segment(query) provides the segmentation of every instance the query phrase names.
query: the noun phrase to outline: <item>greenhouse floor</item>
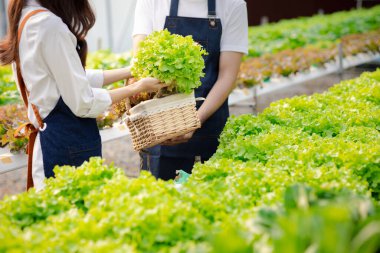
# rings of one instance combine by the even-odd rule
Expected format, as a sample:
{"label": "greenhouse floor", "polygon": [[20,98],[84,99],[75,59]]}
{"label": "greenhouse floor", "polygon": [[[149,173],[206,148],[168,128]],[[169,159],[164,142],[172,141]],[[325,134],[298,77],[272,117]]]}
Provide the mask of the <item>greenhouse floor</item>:
{"label": "greenhouse floor", "polygon": [[[359,76],[362,72],[369,71],[374,71],[375,69],[380,67],[380,62],[376,62],[363,65],[344,71],[342,75],[337,74],[333,74],[298,85],[287,88],[259,97],[257,104],[257,112],[261,112],[271,103],[280,99],[305,94],[309,95],[315,93],[320,93],[325,91],[334,84],[338,83],[342,80],[351,79]],[[139,175],[139,155],[133,151],[130,138],[123,138],[107,143],[103,145],[103,157],[109,162],[113,161],[116,166],[123,168],[128,176],[135,177]],[[7,173],[0,176],[0,200],[6,195],[11,195],[23,192],[25,190],[26,180],[26,168],[23,169]],[[246,106],[232,106],[230,109],[232,115],[238,115],[242,114],[253,113],[253,108]]]}

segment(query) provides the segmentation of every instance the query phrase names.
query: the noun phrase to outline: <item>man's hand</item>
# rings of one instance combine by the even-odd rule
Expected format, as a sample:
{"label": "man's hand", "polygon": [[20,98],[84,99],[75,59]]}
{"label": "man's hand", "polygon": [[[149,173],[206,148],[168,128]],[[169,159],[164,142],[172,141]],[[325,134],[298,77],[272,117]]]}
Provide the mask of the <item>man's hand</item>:
{"label": "man's hand", "polygon": [[196,131],[192,131],[184,135],[171,139],[168,140],[162,143],[161,145],[166,146],[172,146],[188,142],[193,136],[195,132]]}

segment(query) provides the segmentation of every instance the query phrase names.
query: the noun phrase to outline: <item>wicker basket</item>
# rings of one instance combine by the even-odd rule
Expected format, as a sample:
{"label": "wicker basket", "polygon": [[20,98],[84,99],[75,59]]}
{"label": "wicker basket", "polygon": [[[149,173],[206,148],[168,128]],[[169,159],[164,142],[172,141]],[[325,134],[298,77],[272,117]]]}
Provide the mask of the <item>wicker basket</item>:
{"label": "wicker basket", "polygon": [[198,129],[201,125],[196,109],[196,102],[194,94],[177,94],[162,98],[149,100],[141,103],[129,110],[129,114],[126,119],[126,123],[131,133],[134,149],[137,151],[154,146],[161,143],[166,140],[180,136],[194,130]]}

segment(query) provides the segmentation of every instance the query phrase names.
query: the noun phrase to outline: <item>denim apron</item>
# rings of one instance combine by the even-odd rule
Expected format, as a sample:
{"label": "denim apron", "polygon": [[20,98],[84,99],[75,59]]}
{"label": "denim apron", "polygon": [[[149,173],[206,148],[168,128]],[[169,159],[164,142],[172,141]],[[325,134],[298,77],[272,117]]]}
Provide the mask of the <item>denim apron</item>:
{"label": "denim apron", "polygon": [[82,118],[75,116],[69,108],[64,102],[62,98],[60,98],[56,106],[43,121],[46,125],[46,129],[39,132],[41,146],[43,157],[44,170],[46,179],[54,176],[53,170],[56,165],[63,166],[63,165],[78,166],[82,165],[83,162],[88,161],[90,157],[98,156],[102,156],[101,143],[101,138],[97,126],[96,119],[90,118]]}
{"label": "denim apron", "polygon": [[[218,138],[226,123],[229,114],[228,101],[226,100],[220,108],[203,124],[201,129],[197,130],[194,134],[193,138],[186,143],[173,146],[156,146],[140,152],[142,170],[149,170],[152,174],[158,178],[166,179],[175,178],[175,170],[184,170],[190,173],[195,160],[207,161],[215,152],[218,145]],[[185,36],[192,35],[193,39],[204,47],[208,54],[204,56],[205,64],[205,76],[201,79],[202,85],[195,92],[196,97],[201,97],[206,98],[218,78],[219,69],[220,47],[222,32],[222,25],[220,19],[216,19],[216,0],[208,0],[208,18],[179,17],[178,12],[179,0],[171,0],[170,15],[166,17],[165,28],[172,33]],[[203,102],[197,102],[197,109],[201,106]]]}
{"label": "denim apron", "polygon": [[[96,119],[88,118],[81,118],[74,115],[70,109],[64,102],[61,97],[56,105],[46,118],[42,119],[37,107],[31,103],[31,105],[39,125],[39,130],[29,122],[19,127],[16,131],[15,136],[19,137],[19,133],[25,128],[25,132],[29,132],[28,157],[28,176],[27,189],[33,187],[32,172],[33,149],[37,134],[39,133],[43,159],[45,177],[48,178],[55,176],[53,170],[56,165],[61,166],[65,165],[76,166],[80,166],[83,162],[88,161],[90,157],[102,155],[100,134],[97,126]],[[16,66],[18,83],[22,97],[26,107],[29,108],[29,92],[27,91],[25,82],[21,72],[20,58],[16,56]],[[18,43],[20,43],[22,32],[28,20],[33,16],[39,13],[48,11],[45,9],[39,9],[29,12],[20,23],[18,31]]]}

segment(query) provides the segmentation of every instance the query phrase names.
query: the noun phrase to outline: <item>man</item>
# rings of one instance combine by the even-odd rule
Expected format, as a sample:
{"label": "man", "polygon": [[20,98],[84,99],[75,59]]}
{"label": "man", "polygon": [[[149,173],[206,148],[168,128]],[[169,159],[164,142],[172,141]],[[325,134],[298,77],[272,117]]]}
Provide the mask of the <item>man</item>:
{"label": "man", "polygon": [[207,161],[217,150],[219,136],[229,116],[228,97],[233,88],[243,55],[248,52],[248,27],[246,1],[239,0],[138,0],[135,15],[135,22],[133,35],[134,51],[138,50],[139,43],[148,35],[154,31],[166,29],[173,33],[185,36],[192,35],[194,40],[201,44],[209,54],[205,58],[205,76],[202,80],[202,86],[195,91],[196,97],[206,98],[204,102],[197,104],[198,114],[202,124],[201,129],[167,141],[161,145],[140,152],[142,169],[151,171],[153,175],[164,180],[174,179],[176,175],[176,171],[181,169],[190,173],[195,161]]}

